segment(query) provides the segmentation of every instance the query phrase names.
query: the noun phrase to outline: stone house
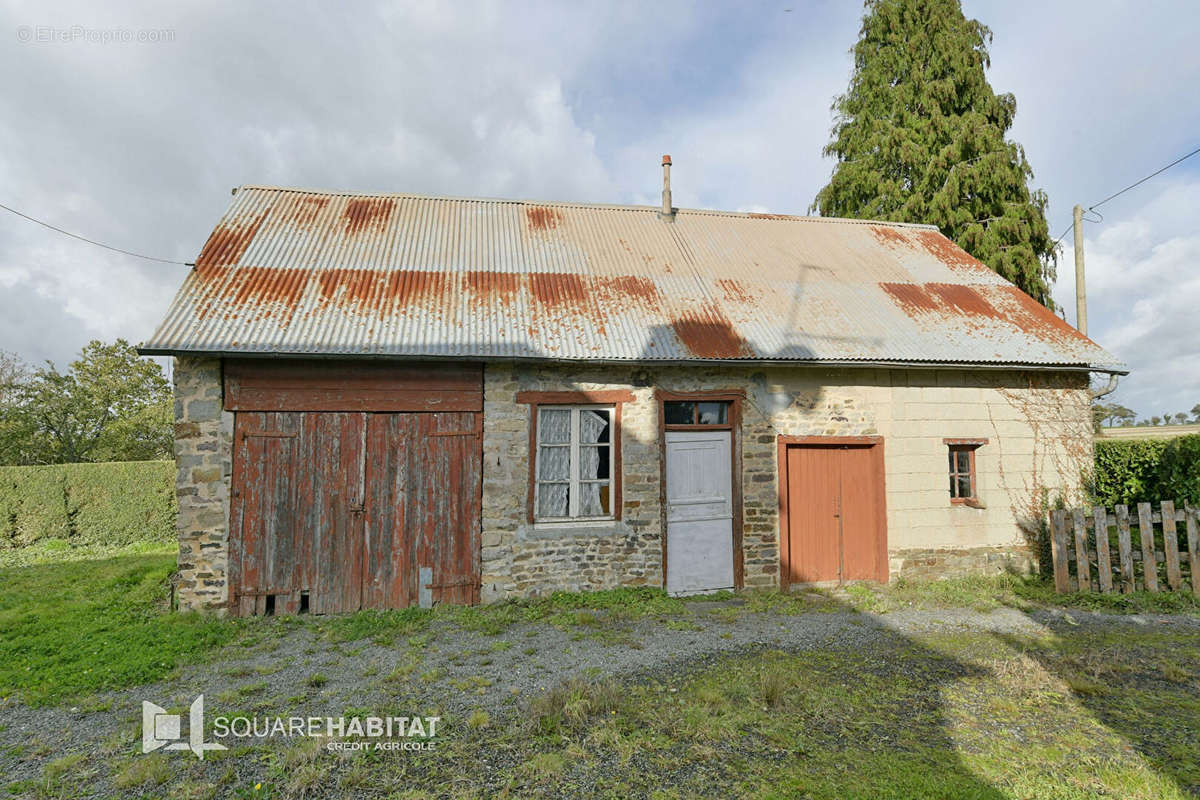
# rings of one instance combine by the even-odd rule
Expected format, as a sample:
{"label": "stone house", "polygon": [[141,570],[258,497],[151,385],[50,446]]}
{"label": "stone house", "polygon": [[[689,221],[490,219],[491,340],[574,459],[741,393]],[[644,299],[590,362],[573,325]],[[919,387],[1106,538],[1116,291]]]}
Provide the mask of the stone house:
{"label": "stone house", "polygon": [[928,226],[683,209],[659,208],[343,193],[249,186],[239,189],[143,353],[175,356],[181,606],[254,614],[479,602],[551,592],[642,585],[683,593],[1028,566],[1027,527],[1047,497],[1075,495],[1092,453],[1089,372],[1123,374],[1123,364]]}

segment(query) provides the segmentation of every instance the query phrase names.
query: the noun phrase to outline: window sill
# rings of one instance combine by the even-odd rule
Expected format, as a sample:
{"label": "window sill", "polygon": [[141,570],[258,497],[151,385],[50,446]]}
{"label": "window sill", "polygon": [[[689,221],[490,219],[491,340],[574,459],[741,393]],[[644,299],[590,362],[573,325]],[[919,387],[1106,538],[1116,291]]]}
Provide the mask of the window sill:
{"label": "window sill", "polygon": [[550,520],[538,520],[533,523],[534,530],[543,530],[569,528],[593,528],[610,527],[618,521],[615,517],[602,518]]}
{"label": "window sill", "polygon": [[977,498],[952,498],[951,503],[952,507],[967,507],[975,509],[985,509],[988,507],[982,501]]}

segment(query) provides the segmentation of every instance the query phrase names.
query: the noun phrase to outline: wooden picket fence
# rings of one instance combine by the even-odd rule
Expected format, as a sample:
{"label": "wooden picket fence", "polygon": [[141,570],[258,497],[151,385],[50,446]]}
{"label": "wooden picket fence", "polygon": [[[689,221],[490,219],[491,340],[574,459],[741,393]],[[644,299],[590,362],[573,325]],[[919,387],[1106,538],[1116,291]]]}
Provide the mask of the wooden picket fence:
{"label": "wooden picket fence", "polygon": [[[1128,506],[1116,505],[1113,514],[1103,507],[1053,510],[1051,514],[1052,553],[1055,587],[1058,592],[1083,591],[1114,592],[1185,590],[1185,572],[1192,591],[1200,596],[1200,523],[1197,509],[1189,505],[1178,511],[1172,501],[1162,501],[1156,513],[1149,502],[1137,504],[1137,518],[1132,520]],[[1137,529],[1139,547],[1134,549],[1132,527]],[[1186,547],[1186,563],[1180,560]]]}

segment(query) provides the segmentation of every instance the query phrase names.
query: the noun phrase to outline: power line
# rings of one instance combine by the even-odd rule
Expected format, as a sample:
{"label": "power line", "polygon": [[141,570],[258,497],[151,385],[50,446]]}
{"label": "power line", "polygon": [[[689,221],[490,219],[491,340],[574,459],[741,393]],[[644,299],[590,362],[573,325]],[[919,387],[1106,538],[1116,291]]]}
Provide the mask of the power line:
{"label": "power line", "polygon": [[1200,147],[1176,160],[1119,191],[1093,205],[1088,207],[1090,211],[1156,176],[1196,154],[1200,152]]}
{"label": "power line", "polygon": [[[1147,181],[1195,155],[1200,153],[1200,147],[1190,152],[1130,185],[1094,204],[1087,207],[1087,211],[1093,211],[1100,206]],[[1054,242],[1055,248],[1065,236],[1074,227],[1072,222]],[[1100,220],[1085,220],[1091,222],[1102,221]],[[1095,212],[1098,216],[1100,212]]]}
{"label": "power line", "polygon": [[187,266],[195,266],[189,262],[182,262],[150,256],[126,250],[108,245],[65,230],[33,217],[0,203],[0,208],[51,230],[75,239],[115,252],[151,261],[168,264]]}
{"label": "power line", "polygon": [[1065,229],[1055,241],[1053,246],[1057,247],[1058,245],[1068,232],[1070,232],[1074,225],[1074,222]]}

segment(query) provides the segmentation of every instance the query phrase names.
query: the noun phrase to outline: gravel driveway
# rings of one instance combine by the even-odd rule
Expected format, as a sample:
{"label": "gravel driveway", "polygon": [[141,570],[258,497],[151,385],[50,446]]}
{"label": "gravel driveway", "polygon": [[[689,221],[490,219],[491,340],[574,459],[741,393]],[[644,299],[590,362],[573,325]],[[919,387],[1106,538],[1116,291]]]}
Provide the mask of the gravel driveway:
{"label": "gravel driveway", "polygon": [[[686,614],[609,626],[573,625],[562,629],[543,623],[515,625],[495,636],[465,630],[438,618],[427,629],[385,647],[367,640],[337,643],[326,640],[314,626],[280,624],[265,627],[266,635],[228,647],[208,664],[184,668],[169,681],[91,697],[83,707],[30,708],[10,697],[0,702],[0,773],[10,782],[41,778],[45,765],[72,753],[125,759],[140,750],[141,702],[145,699],[167,708],[188,706],[198,694],[205,694],[207,716],[235,713],[266,715],[339,716],[348,713],[437,714],[452,723],[482,709],[493,717],[513,713],[526,699],[569,678],[666,676],[725,652],[770,648],[801,650],[835,646],[868,648],[898,634],[917,638],[930,633],[965,631],[1033,635],[1067,626],[1138,626],[1200,629],[1200,619],[1183,616],[1120,616],[1051,610],[1026,613],[1008,608],[985,612],[960,609],[904,610],[881,615],[840,611],[792,615],[743,611],[737,602],[690,603]],[[104,769],[94,770],[82,796],[111,796],[115,790]]]}

